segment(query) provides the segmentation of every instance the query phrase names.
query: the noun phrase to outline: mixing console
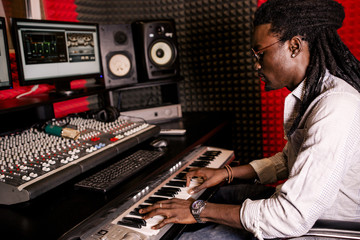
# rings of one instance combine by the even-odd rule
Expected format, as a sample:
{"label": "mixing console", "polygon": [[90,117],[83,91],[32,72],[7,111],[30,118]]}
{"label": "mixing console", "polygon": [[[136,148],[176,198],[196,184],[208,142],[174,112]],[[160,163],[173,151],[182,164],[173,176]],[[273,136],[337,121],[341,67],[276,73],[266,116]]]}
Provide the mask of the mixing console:
{"label": "mixing console", "polygon": [[120,117],[113,122],[101,122],[94,119],[85,119],[78,117],[69,117],[64,119],[53,121],[50,125],[62,129],[64,125],[68,129],[75,130],[80,134],[75,138],[65,138],[64,136],[52,135],[35,128],[31,128],[21,132],[7,135],[0,138],[0,204],[13,204],[30,200],[51,189],[100,164],[106,161],[120,153],[158,134],[160,130],[159,127],[142,122],[137,122],[127,117]]}

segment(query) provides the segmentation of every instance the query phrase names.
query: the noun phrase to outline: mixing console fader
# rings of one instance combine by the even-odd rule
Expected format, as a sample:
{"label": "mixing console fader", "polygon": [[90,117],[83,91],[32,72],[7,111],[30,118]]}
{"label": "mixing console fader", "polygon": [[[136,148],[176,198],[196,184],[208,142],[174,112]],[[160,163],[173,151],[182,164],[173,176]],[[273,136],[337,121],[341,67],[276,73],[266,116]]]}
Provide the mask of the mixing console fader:
{"label": "mixing console fader", "polygon": [[112,122],[101,122],[94,119],[85,119],[78,117],[68,117],[68,118],[51,122],[52,126],[60,127],[66,125],[67,128],[79,131],[80,135],[74,139],[49,134],[33,127],[22,132],[10,134],[0,137],[0,204],[13,204],[28,201],[90,169],[106,161],[120,153],[158,134],[161,129],[157,126],[135,121],[127,117],[120,117],[116,120]]}

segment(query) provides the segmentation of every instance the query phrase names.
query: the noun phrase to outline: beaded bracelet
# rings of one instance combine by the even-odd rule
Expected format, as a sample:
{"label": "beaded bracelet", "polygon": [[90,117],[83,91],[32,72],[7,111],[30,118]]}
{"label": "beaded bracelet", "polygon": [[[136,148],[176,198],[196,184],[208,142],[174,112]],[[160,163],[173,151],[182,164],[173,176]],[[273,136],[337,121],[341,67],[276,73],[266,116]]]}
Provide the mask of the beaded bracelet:
{"label": "beaded bracelet", "polygon": [[228,174],[228,178],[225,180],[228,180],[228,183],[231,183],[233,180],[233,171],[231,167],[227,165],[225,165],[225,168]]}

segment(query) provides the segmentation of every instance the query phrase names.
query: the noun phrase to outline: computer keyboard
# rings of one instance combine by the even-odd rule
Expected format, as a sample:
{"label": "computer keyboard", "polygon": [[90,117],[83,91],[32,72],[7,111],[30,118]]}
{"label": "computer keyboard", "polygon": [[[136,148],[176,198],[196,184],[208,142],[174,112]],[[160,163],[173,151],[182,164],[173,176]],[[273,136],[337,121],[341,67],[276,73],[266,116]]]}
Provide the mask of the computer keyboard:
{"label": "computer keyboard", "polygon": [[75,184],[75,187],[94,191],[106,192],[108,191],[122,182],[126,179],[138,172],[151,163],[163,156],[165,152],[154,150],[137,150],[137,151],[113,164],[102,170],[86,178]]}

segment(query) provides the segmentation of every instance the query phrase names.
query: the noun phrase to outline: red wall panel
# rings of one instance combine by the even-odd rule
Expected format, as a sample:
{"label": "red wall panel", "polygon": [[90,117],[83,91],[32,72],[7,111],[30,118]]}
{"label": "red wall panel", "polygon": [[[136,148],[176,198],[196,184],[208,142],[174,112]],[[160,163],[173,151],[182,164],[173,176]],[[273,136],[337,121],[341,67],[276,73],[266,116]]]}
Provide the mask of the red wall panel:
{"label": "red wall panel", "polygon": [[78,21],[77,18],[76,7],[75,0],[61,0],[63,1],[55,0],[43,0],[44,9],[46,18],[48,20],[72,21]]}

